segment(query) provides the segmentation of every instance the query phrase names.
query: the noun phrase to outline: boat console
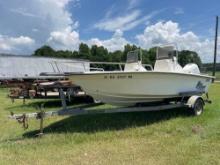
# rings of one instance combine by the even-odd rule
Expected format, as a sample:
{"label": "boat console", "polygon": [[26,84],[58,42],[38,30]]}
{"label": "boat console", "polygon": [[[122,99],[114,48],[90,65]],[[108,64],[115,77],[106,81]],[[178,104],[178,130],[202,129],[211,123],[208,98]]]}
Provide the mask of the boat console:
{"label": "boat console", "polygon": [[139,50],[134,50],[136,51],[132,51],[128,52],[127,57],[127,62],[126,60],[124,71],[126,72],[141,71],[139,72],[144,71],[148,71],[143,67],[142,62],[141,56],[139,59]]}
{"label": "boat console", "polygon": [[179,64],[177,58],[178,60],[178,54],[177,50],[175,50],[173,46],[166,46],[164,47],[158,47],[157,50],[156,61],[154,67],[154,71],[167,72],[175,72],[191,74],[200,74],[200,72],[199,68],[197,64],[191,63],[186,65],[182,68]]}

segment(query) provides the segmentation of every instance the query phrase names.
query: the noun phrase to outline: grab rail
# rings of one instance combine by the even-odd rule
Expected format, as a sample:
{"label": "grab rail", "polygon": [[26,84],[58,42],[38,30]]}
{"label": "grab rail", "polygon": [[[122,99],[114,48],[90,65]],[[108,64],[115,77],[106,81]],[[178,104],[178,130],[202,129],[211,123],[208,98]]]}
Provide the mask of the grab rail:
{"label": "grab rail", "polygon": [[[97,67],[91,67],[90,68],[91,64],[95,64],[110,65],[118,65],[120,69],[120,71],[123,71],[122,66],[128,63],[122,62],[92,62],[76,61],[64,61],[62,62],[52,61],[51,64],[53,66],[52,62],[54,62],[55,66],[57,69],[58,73],[61,73],[61,70],[58,65],[60,63],[74,63],[81,64],[83,66],[84,72],[89,70],[104,71],[105,71],[104,69],[100,67],[101,68]],[[142,66],[151,68],[149,69],[146,70],[153,70],[153,69],[152,65],[148,64],[142,64]],[[89,68],[86,68],[86,64],[89,64]],[[54,67],[53,68],[54,70]]]}

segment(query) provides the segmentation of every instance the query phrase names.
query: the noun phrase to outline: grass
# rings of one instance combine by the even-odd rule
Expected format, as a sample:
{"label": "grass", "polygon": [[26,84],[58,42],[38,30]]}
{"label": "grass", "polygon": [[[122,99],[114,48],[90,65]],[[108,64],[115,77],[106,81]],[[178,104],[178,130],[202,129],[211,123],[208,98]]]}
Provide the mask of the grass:
{"label": "grass", "polygon": [[[69,117],[54,117],[45,119],[45,135],[40,138],[34,138],[33,135],[39,127],[39,121],[33,120],[29,120],[29,129],[25,130],[13,120],[9,120],[7,116],[11,110],[17,113],[36,111],[34,107],[42,102],[42,100],[27,101],[27,105],[22,105],[22,101],[17,100],[12,104],[8,98],[6,98],[7,89],[0,89],[0,150],[0,164],[39,164],[43,165],[52,164],[138,164],[220,164],[220,96],[220,83],[214,83],[210,89],[210,97],[213,102],[212,104],[206,105],[204,113],[198,117],[193,117],[184,109],[180,109],[157,112],[142,112],[118,114],[104,114]],[[45,101],[46,110],[51,110],[58,109],[59,105],[56,100],[51,102]],[[108,105],[102,105],[96,108],[100,108],[103,106],[108,107]]]}
{"label": "grass", "polygon": [[216,79],[216,80],[220,81],[220,71],[217,71],[215,75]]}
{"label": "grass", "polygon": [[[217,81],[220,81],[220,71],[216,71],[215,76]],[[208,71],[210,72],[207,72],[207,74],[212,75],[212,72]]]}

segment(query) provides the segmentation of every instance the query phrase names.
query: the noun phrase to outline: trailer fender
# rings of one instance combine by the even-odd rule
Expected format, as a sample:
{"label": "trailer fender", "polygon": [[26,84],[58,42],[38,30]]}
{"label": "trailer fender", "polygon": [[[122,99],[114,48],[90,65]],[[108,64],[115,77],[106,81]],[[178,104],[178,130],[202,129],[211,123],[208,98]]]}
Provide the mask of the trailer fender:
{"label": "trailer fender", "polygon": [[203,103],[203,106],[205,104],[203,98],[200,96],[195,95],[191,96],[187,101],[187,105],[190,107],[188,108],[194,108],[195,104],[198,99],[201,99]]}
{"label": "trailer fender", "polygon": [[187,104],[188,105],[190,110],[192,111],[193,115],[198,116],[202,114],[204,108],[203,108],[205,104],[203,98],[200,96],[195,95],[193,96],[192,96],[188,99]]}

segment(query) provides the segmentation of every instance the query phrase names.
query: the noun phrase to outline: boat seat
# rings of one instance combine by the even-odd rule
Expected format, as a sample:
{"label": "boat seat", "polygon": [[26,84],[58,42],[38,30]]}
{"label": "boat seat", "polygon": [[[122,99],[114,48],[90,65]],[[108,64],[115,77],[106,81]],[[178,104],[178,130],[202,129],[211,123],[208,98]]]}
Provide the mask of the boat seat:
{"label": "boat seat", "polygon": [[140,61],[138,62],[131,63],[127,63],[126,62],[124,71],[130,71],[128,72],[139,71],[147,71],[142,65]]}
{"label": "boat seat", "polygon": [[178,64],[176,57],[175,57],[171,59],[160,59],[156,60],[154,67],[154,71],[167,72],[180,72],[182,73],[183,71],[182,67]]}

